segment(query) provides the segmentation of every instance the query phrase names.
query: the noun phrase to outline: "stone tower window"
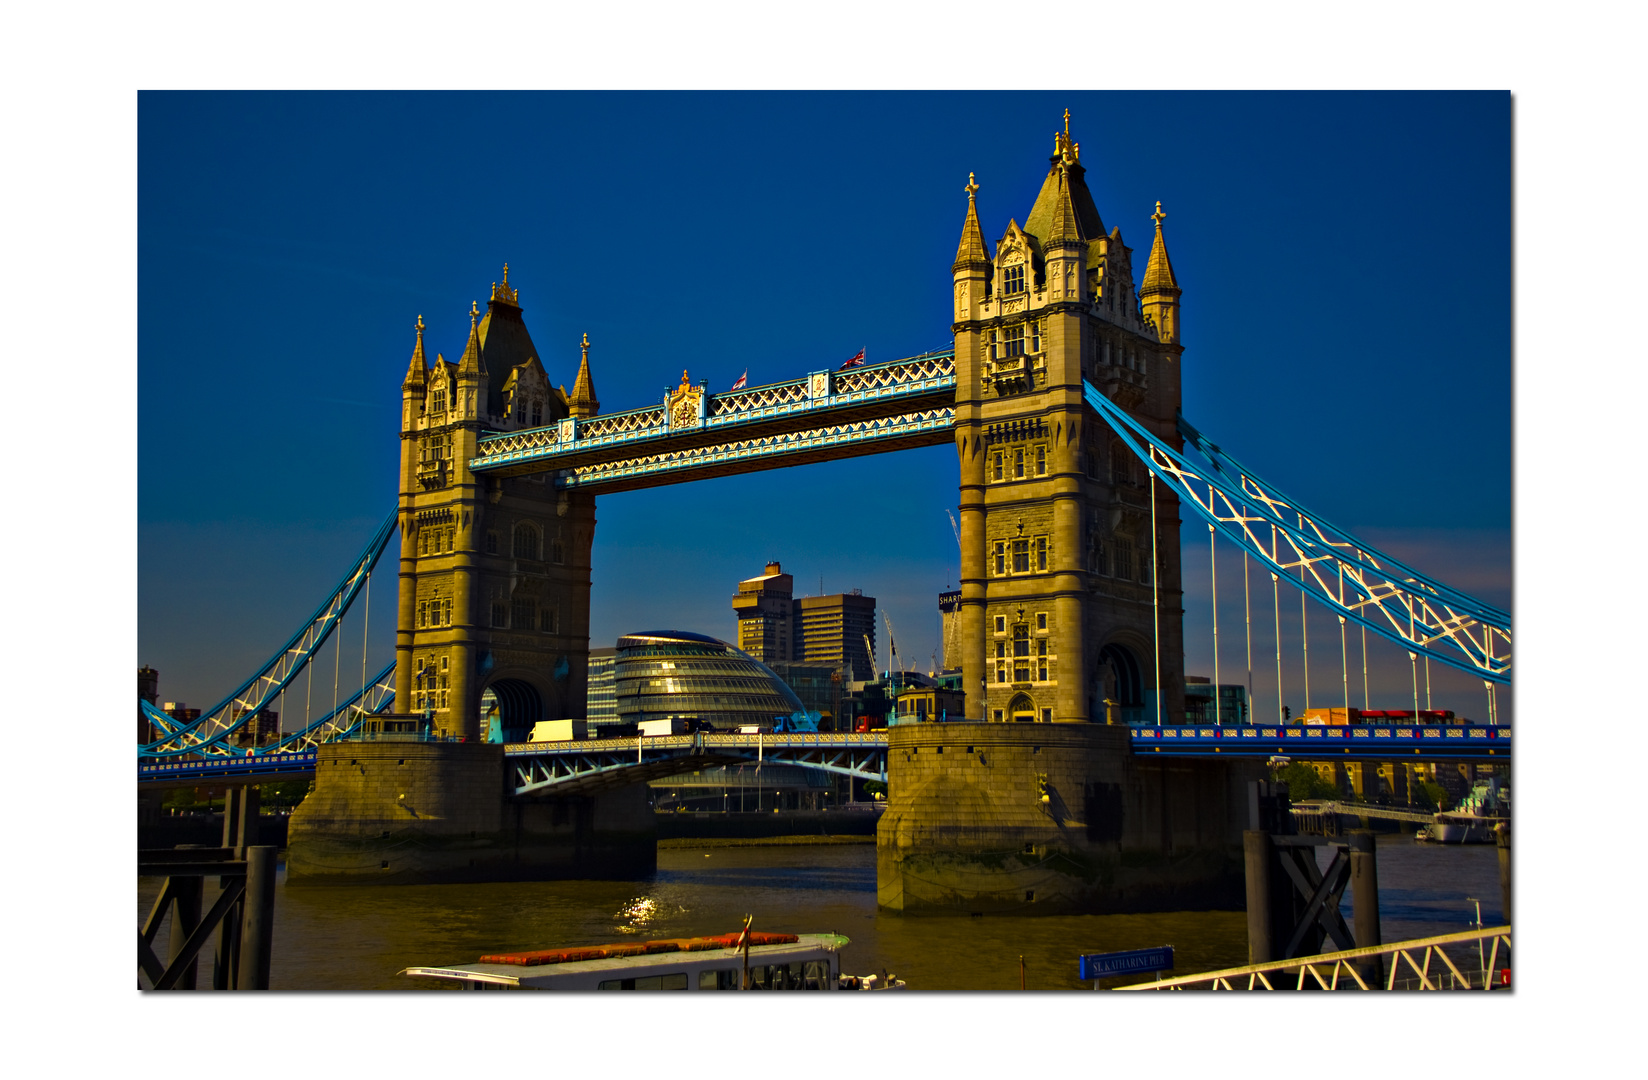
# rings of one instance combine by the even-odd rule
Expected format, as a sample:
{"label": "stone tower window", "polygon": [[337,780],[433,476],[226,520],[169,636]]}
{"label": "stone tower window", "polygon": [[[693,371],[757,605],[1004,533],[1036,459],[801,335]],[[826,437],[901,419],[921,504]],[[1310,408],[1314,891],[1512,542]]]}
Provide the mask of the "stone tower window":
{"label": "stone tower window", "polygon": [[1013,573],[1027,573],[1030,569],[1030,539],[1015,539],[1012,543]]}
{"label": "stone tower window", "polygon": [[437,385],[430,394],[429,414],[440,414],[446,412],[446,391],[444,386]]}
{"label": "stone tower window", "polygon": [[1025,479],[1025,452],[1022,447],[1014,450],[1013,454],[1014,460],[1014,479]]}
{"label": "stone tower window", "polygon": [[1042,346],[1040,320],[1031,321],[1031,351],[1035,353],[1041,352]]}
{"label": "stone tower window", "polygon": [[1011,294],[1025,291],[1025,279],[1023,263],[1004,268],[1003,279],[1003,285],[1004,293]]}
{"label": "stone tower window", "polygon": [[1045,445],[1039,444],[1034,448],[1035,468],[1035,475],[1040,476],[1046,475],[1047,471],[1047,449]]}
{"label": "stone tower window", "polygon": [[1010,359],[1024,356],[1024,326],[1021,324],[1009,327],[1004,330],[1005,356]]}
{"label": "stone tower window", "polygon": [[498,550],[498,534],[494,531],[487,531],[485,538],[485,551],[489,554],[497,554]]}
{"label": "stone tower window", "polygon": [[532,630],[537,620],[537,614],[535,602],[531,597],[515,598],[512,602],[512,628],[522,630]]}
{"label": "stone tower window", "polygon": [[1038,632],[1045,632],[1048,628],[1048,621],[1046,612],[1037,613],[1037,628]]}
{"label": "stone tower window", "polygon": [[[994,542],[994,552],[995,574],[1000,575],[1007,573],[1005,557],[1006,542],[998,540]],[[1002,617],[997,617],[997,633],[1002,632]]]}
{"label": "stone tower window", "polygon": [[1014,625],[1013,638],[1013,662],[1015,682],[1030,682],[1030,645],[1028,624],[1019,623]]}
{"label": "stone tower window", "polygon": [[1046,537],[1037,537],[1034,543],[1035,553],[1035,566],[1038,571],[1045,571],[1047,567],[1047,559],[1048,541]]}
{"label": "stone tower window", "polygon": [[556,612],[554,608],[545,606],[539,610],[539,631],[546,633],[556,633]]}
{"label": "stone tower window", "polygon": [[994,617],[994,631],[997,633],[1005,633],[1005,616],[998,615]]}
{"label": "stone tower window", "polygon": [[564,547],[561,539],[556,538],[552,541],[551,548],[551,561],[555,564],[559,565],[564,563]]}
{"label": "stone tower window", "polygon": [[1124,579],[1130,579],[1134,576],[1133,572],[1134,568],[1133,547],[1130,540],[1118,537],[1115,541],[1115,576]]}
{"label": "stone tower window", "polygon": [[503,628],[507,627],[509,615],[508,605],[500,602],[494,602],[491,606],[491,625],[495,628]]}
{"label": "stone tower window", "polygon": [[516,404],[516,422],[524,424],[527,416],[527,403],[525,398],[518,398]]}
{"label": "stone tower window", "polygon": [[542,422],[543,404],[541,400],[534,400],[532,403],[532,426],[541,426]]}
{"label": "stone tower window", "polygon": [[1003,454],[1000,450],[992,453],[992,480],[999,481],[1003,480]]}
{"label": "stone tower window", "polygon": [[513,555],[517,558],[536,560],[540,559],[540,539],[537,529],[529,523],[523,522],[516,525],[513,531]]}

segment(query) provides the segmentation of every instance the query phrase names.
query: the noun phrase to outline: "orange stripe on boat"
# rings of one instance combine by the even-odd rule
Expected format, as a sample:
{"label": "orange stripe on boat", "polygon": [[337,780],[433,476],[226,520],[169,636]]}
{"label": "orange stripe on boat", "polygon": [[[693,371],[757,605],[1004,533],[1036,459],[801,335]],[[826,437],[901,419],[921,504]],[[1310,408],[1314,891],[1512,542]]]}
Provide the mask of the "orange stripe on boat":
{"label": "orange stripe on boat", "polygon": [[[482,955],[477,962],[519,966],[536,966],[598,959],[657,954],[679,951],[689,952],[736,948],[741,934],[733,933],[724,935],[655,940],[643,942],[626,942],[603,945]],[[752,932],[747,936],[750,946],[789,944],[799,942],[798,934]]]}

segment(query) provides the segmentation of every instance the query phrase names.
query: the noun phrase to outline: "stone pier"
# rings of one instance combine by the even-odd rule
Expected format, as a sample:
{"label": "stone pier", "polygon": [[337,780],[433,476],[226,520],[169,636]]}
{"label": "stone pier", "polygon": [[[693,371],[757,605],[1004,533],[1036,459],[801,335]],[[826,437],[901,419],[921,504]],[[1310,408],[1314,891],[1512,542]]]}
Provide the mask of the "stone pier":
{"label": "stone pier", "polygon": [[316,787],[291,816],[286,870],[290,884],[388,884],[641,877],[656,868],[655,830],[645,785],[635,785],[592,796],[559,798],[515,797],[509,791],[502,746],[472,743],[381,742],[328,743],[317,766]]}
{"label": "stone pier", "polygon": [[1243,832],[1246,815],[1246,781],[1265,775],[1259,763],[1186,760],[1160,761],[1132,754],[1126,727],[1082,724],[952,723],[897,726],[888,730],[888,806],[877,833],[877,888],[880,907],[905,912],[1101,913],[1244,908]]}

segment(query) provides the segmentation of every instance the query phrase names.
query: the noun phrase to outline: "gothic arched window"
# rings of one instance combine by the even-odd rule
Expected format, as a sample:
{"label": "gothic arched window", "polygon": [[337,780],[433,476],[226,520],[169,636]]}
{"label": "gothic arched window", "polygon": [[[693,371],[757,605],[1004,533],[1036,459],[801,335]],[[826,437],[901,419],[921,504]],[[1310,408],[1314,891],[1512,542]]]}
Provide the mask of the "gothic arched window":
{"label": "gothic arched window", "polygon": [[523,522],[516,525],[513,532],[513,557],[536,560],[540,558],[540,547],[538,530],[528,522]]}

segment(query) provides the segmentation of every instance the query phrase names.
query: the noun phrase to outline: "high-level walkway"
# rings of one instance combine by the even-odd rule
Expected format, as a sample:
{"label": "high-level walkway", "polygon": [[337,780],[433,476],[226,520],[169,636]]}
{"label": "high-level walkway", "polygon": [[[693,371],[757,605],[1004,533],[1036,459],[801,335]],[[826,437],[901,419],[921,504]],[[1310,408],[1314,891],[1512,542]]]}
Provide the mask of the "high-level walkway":
{"label": "high-level walkway", "polygon": [[694,386],[657,405],[582,419],[571,417],[546,427],[483,437],[469,466],[473,472],[504,476],[553,471],[556,487],[609,493],[923,446],[948,444],[952,438],[956,381],[953,352],[940,352],[843,371],[818,371],[800,378],[719,394]]}

